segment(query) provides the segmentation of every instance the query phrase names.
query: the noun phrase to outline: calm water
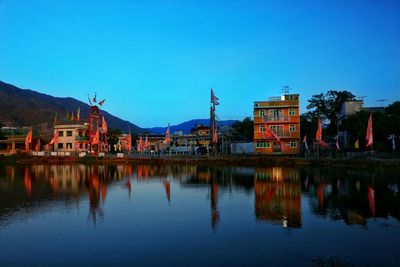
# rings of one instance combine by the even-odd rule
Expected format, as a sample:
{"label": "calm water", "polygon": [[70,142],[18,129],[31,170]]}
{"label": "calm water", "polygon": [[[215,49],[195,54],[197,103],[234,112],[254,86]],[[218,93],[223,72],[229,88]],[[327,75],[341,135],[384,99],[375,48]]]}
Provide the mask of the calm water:
{"label": "calm water", "polygon": [[40,165],[23,166],[0,166],[0,266],[52,266],[56,265],[115,266],[127,265],[132,266],[267,266],[318,266],[326,264],[388,266],[400,266],[400,175],[319,169],[181,166]]}

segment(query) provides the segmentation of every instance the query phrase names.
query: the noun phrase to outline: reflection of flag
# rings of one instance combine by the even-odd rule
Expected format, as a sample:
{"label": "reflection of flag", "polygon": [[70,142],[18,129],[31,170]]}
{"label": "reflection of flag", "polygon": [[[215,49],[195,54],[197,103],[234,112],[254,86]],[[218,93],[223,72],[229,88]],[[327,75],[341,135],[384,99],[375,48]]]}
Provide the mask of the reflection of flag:
{"label": "reflection of flag", "polygon": [[80,119],[80,106],[77,111],[76,120],[79,121]]}
{"label": "reflection of flag", "polygon": [[371,213],[375,218],[376,209],[375,211],[375,192],[373,188],[372,187],[368,187],[368,197]]}
{"label": "reflection of flag", "polygon": [[355,150],[356,149],[359,149],[359,140],[357,139],[354,145]]}
{"label": "reflection of flag", "polygon": [[71,117],[70,119],[73,120],[71,121],[75,120],[74,113],[72,110]]}
{"label": "reflection of flag", "polygon": [[30,145],[32,142],[32,128],[31,128],[28,133],[26,137],[25,142],[26,150],[29,150],[30,146]]}
{"label": "reflection of flag", "polygon": [[166,192],[168,202],[170,202],[170,181],[167,180],[163,182],[164,187]]}
{"label": "reflection of flag", "polygon": [[144,148],[148,148],[150,145],[148,140],[148,136],[146,136],[145,143],[144,144]]}
{"label": "reflection of flag", "polygon": [[31,196],[32,190],[32,181],[31,179],[29,167],[26,167],[25,170],[24,182],[26,191],[29,197]]}
{"label": "reflection of flag", "polygon": [[370,113],[370,117],[369,117],[367,129],[366,136],[366,140],[367,142],[366,147],[374,145],[373,144],[373,139],[372,122],[372,113]]}
{"label": "reflection of flag", "polygon": [[305,146],[305,149],[308,150],[309,148],[308,149],[307,139],[307,135],[305,135],[303,139],[303,142]]}

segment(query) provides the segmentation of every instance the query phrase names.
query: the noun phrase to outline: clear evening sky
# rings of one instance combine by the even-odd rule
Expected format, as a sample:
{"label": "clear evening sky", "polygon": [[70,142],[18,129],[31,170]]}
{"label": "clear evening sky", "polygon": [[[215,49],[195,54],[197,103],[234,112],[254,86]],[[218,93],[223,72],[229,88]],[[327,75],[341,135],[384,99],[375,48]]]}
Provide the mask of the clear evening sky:
{"label": "clear evening sky", "polygon": [[46,1],[0,0],[0,80],[22,87],[57,96],[69,96],[87,102],[87,94],[97,92],[98,98],[107,100],[103,109],[143,127],[160,126],[178,123],[194,118],[207,118],[209,114],[210,87],[214,87],[221,104],[216,111],[221,119],[239,119],[252,115],[253,100],[266,100],[269,96],[280,95],[282,86],[289,85],[295,93],[301,93],[302,113],[311,95],[333,89],[350,91],[359,96],[366,96],[366,106],[379,106],[377,99],[390,99],[386,104],[400,99],[400,1],[354,1],[348,0],[320,1],[166,1],[80,1],[68,0]]}

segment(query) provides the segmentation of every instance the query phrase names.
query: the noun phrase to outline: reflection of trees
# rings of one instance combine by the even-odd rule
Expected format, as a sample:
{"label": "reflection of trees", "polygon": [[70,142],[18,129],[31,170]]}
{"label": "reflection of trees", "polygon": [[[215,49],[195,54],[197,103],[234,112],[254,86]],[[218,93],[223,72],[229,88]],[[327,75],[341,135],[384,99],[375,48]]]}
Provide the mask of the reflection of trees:
{"label": "reflection of trees", "polygon": [[399,214],[400,202],[399,194],[395,190],[398,186],[398,177],[387,175],[383,178],[367,172],[343,171],[338,171],[315,169],[309,169],[304,173],[304,177],[311,177],[308,181],[308,187],[302,189],[310,195],[310,202],[312,209],[315,214],[337,220],[343,219],[347,224],[366,224],[368,218],[375,217],[386,217],[390,215],[396,218],[400,218]]}

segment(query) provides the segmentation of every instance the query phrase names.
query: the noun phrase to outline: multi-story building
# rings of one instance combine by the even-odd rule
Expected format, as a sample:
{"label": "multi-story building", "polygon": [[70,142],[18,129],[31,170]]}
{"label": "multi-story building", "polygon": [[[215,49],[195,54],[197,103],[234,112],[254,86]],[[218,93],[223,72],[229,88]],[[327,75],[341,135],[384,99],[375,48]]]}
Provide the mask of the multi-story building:
{"label": "multi-story building", "polygon": [[87,151],[89,147],[90,142],[88,134],[88,124],[86,123],[73,122],[73,123],[56,124],[54,127],[54,132],[58,131],[58,141],[54,147],[54,151],[59,152],[66,152]]}
{"label": "multi-story building", "polygon": [[272,97],[267,101],[258,101],[254,102],[254,144],[256,153],[271,154],[296,154],[300,153],[300,125],[299,102],[299,94],[285,94],[284,96],[276,97]]}

